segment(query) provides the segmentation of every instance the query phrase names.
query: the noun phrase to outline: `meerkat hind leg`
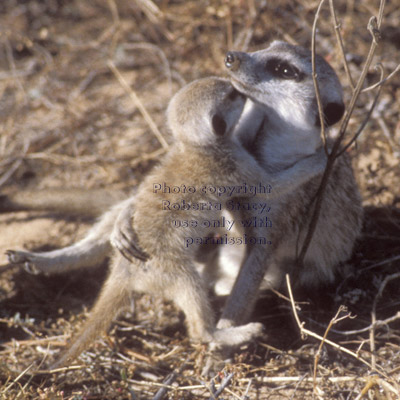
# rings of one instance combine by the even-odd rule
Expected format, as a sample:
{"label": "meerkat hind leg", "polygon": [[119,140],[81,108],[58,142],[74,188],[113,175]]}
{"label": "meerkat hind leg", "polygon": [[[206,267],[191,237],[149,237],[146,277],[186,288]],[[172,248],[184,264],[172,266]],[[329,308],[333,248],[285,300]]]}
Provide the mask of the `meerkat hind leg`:
{"label": "meerkat hind leg", "polygon": [[[208,299],[204,283],[193,265],[190,270],[177,267],[174,271],[181,271],[173,274],[165,274],[165,279],[163,282],[163,274],[154,273],[156,281],[162,280],[164,288],[164,296],[168,299],[172,300],[185,314],[190,338],[209,343],[211,351],[223,348],[227,348],[231,349],[244,343],[252,340],[256,337],[261,335],[263,330],[263,325],[259,323],[248,323],[250,324],[224,329],[215,329],[215,325],[212,311]],[[152,287],[155,294],[162,292],[163,287],[153,288],[152,285],[145,285]],[[143,282],[139,282],[136,286],[141,287]]]}
{"label": "meerkat hind leg", "polygon": [[9,250],[6,253],[11,264],[23,264],[25,269],[31,273],[46,273],[50,274],[67,272],[73,270],[85,267],[90,267],[98,265],[111,253],[112,247],[110,241],[110,237],[114,227],[115,222],[120,212],[130,204],[133,200],[129,199],[116,205],[103,215],[97,223],[92,227],[84,238],[77,242],[69,246],[51,251],[45,252],[36,252]]}
{"label": "meerkat hind leg", "polygon": [[97,336],[108,328],[112,321],[123,309],[129,305],[132,291],[130,286],[131,278],[131,269],[127,260],[121,257],[116,257],[112,266],[111,271],[89,316],[83,327],[73,339],[71,345],[56,363],[51,366],[52,369],[67,365],[77,357],[83,351],[84,351]]}

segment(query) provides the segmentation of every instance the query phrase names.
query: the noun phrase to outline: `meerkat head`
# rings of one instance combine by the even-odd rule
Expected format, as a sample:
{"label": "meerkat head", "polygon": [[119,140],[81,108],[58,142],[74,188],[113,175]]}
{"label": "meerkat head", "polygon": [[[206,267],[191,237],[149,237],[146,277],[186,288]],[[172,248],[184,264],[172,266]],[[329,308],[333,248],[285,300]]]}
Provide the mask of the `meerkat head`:
{"label": "meerkat head", "polygon": [[[312,75],[311,52],[304,47],[292,45],[282,41],[274,41],[268,48],[251,53],[235,52],[228,52],[225,59],[225,64],[228,70],[233,85],[240,91],[256,102],[267,106],[272,109],[283,119],[299,127],[321,127]],[[325,126],[331,126],[342,118],[344,111],[344,106],[342,98],[342,88],[336,73],[322,57],[316,56],[316,70],[324,114]]]}
{"label": "meerkat head", "polygon": [[216,138],[230,138],[233,130],[241,115],[246,99],[246,97],[235,89],[232,85],[229,80],[215,77],[211,77],[197,80],[187,85],[177,92],[171,100],[167,110],[167,123],[173,134],[178,141],[184,143],[197,144],[202,146],[215,143]]}

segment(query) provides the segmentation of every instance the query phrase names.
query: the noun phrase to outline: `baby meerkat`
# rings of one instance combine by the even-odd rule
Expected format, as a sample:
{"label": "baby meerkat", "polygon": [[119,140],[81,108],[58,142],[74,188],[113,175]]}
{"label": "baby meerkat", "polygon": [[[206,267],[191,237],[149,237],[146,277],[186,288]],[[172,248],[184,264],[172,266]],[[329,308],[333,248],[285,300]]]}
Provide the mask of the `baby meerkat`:
{"label": "baby meerkat", "polygon": [[[100,331],[105,329],[120,310],[129,302],[130,294],[134,291],[161,295],[173,301],[185,314],[189,334],[192,339],[224,346],[233,346],[249,340],[261,332],[261,324],[249,324],[232,328],[216,329],[204,284],[197,270],[195,261],[198,245],[186,246],[188,238],[212,236],[211,229],[202,221],[219,219],[221,212],[217,207],[209,207],[205,213],[199,205],[217,203],[221,200],[219,194],[211,190],[200,190],[214,184],[223,187],[251,186],[255,187],[264,182],[273,187],[272,196],[281,196],[322,171],[326,163],[326,157],[322,150],[313,155],[298,162],[295,168],[276,173],[266,173],[252,156],[232,134],[234,127],[239,119],[245,103],[245,97],[235,90],[227,79],[207,78],[192,83],[180,90],[171,100],[167,113],[168,123],[176,142],[159,166],[145,178],[133,200],[133,212],[130,220],[137,234],[138,247],[142,250],[141,256],[130,262],[119,254],[113,258],[109,276],[87,322],[58,364],[65,364],[78,355]],[[184,183],[195,189],[179,193],[179,202],[184,210],[174,206],[165,209],[164,205],[176,203],[177,195],[171,191],[158,189],[158,182],[166,182],[171,187],[180,187]],[[27,259],[27,253],[9,252],[10,259],[16,262]],[[182,219],[183,214],[185,220],[194,221],[186,226],[175,227],[173,222]],[[240,192],[240,197],[254,196],[254,192]]]}
{"label": "baby meerkat", "polygon": [[[315,196],[321,180],[321,175],[311,178],[297,189],[278,199],[273,199],[270,204],[271,212],[270,216],[273,222],[271,251],[266,261],[266,272],[263,278],[253,279],[248,278],[252,265],[254,269],[261,268],[255,263],[241,269],[219,323],[218,327],[237,325],[245,321],[249,313],[249,301],[243,294],[243,286],[250,293],[255,293],[262,281],[265,287],[275,288],[279,287],[286,273],[290,272],[294,284],[315,287],[324,283],[332,282],[338,265],[350,257],[355,241],[361,230],[363,214],[360,196],[348,154],[343,154],[336,161],[326,189],[319,218],[314,235],[301,268],[295,263],[302,246],[310,223]],[[251,53],[227,52],[225,62],[231,81],[235,88],[249,98],[250,104],[246,105],[247,115],[242,119],[249,120],[265,115],[264,129],[254,138],[250,135],[249,146],[266,172],[283,170],[305,156],[311,154],[322,145],[320,133],[320,120],[312,77],[311,52],[303,47],[291,45],[281,41],[274,41],[268,48]],[[341,86],[335,72],[323,58],[316,56],[316,69],[324,115],[324,123],[327,128],[340,120],[344,112]],[[245,143],[249,125],[243,127],[239,124],[236,133]]]}

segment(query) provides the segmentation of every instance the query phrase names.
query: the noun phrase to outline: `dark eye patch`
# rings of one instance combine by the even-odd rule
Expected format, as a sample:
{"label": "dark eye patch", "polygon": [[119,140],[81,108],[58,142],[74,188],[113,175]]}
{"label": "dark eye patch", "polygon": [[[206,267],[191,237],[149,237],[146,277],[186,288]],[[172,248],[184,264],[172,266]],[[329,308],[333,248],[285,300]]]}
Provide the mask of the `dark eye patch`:
{"label": "dark eye patch", "polygon": [[280,79],[291,80],[299,81],[303,79],[303,75],[298,68],[286,61],[278,59],[271,59],[266,62],[265,68],[269,73],[275,77]]}

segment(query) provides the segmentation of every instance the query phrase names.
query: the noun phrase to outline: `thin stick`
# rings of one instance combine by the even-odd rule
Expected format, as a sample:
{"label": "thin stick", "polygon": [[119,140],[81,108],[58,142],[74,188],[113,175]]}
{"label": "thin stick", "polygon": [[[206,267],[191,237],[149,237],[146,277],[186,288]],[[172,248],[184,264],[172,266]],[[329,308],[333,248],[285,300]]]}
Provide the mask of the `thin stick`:
{"label": "thin stick", "polygon": [[330,321],[327,328],[326,329],[323,337],[321,341],[314,360],[314,370],[313,374],[314,382],[313,388],[315,393],[316,393],[317,385],[317,369],[320,356],[322,349],[323,346],[327,338],[327,336],[333,325],[337,323],[339,321],[349,316],[349,314],[347,314],[343,317],[339,318],[340,313],[344,311],[346,311],[344,306],[340,306],[335,316]]}
{"label": "thin stick", "polygon": [[371,319],[370,336],[369,334],[370,340],[371,362],[372,365],[375,369],[376,363],[376,357],[375,352],[376,348],[375,343],[375,330],[377,322],[376,315],[376,309],[378,301],[382,294],[387,284],[392,280],[400,278],[400,273],[396,273],[386,277],[381,284],[377,293],[374,299],[373,305],[371,313]]}
{"label": "thin stick", "polygon": [[387,264],[400,260],[400,255],[398,255],[393,257],[382,261],[371,265],[367,267],[362,269],[361,272],[364,273],[369,270],[375,268],[380,267]]}
{"label": "thin stick", "polygon": [[386,277],[382,282],[378,291],[378,292],[375,297],[372,308],[375,313],[376,311],[376,309],[379,298],[381,297],[384,290],[387,284],[392,280],[400,278],[400,272],[398,273],[392,274]]}
{"label": "thin stick", "polygon": [[193,355],[192,355],[185,360],[180,367],[178,371],[173,371],[163,382],[166,386],[159,389],[156,394],[153,398],[153,400],[162,400],[167,393],[169,389],[167,386],[170,386],[183,371],[186,367],[188,361],[194,357]]}
{"label": "thin stick", "polygon": [[[372,104],[364,120],[360,126],[358,130],[353,136],[351,140],[347,144],[343,146],[342,150],[338,152],[337,157],[338,157],[348,150],[351,146],[357,139],[360,135],[364,129],[370,118],[380,96],[381,92],[383,86],[379,86],[378,90],[375,96]],[[382,72],[381,77],[383,74],[383,70],[380,72]]]}
{"label": "thin stick", "polygon": [[7,182],[18,169],[22,162],[23,162],[24,158],[26,155],[30,145],[30,141],[26,140],[23,147],[22,152],[22,156],[18,158],[4,174],[0,176],[0,188]]}
{"label": "thin stick", "polygon": [[325,0],[321,0],[317,9],[314,19],[312,31],[312,35],[311,50],[312,56],[311,60],[312,66],[312,75],[315,93],[318,107],[319,117],[321,128],[320,133],[324,146],[325,152],[327,156],[329,155],[327,145],[327,141],[325,128],[324,115],[323,107],[317,78],[316,67],[316,47],[315,49],[316,30],[317,24],[322,6]]}
{"label": "thin stick", "polygon": [[359,400],[363,398],[365,394],[367,394],[370,389],[377,385],[378,385],[377,380],[375,377],[369,377],[364,387],[361,391],[359,395],[355,398],[355,400]]}
{"label": "thin stick", "polygon": [[376,313],[374,308],[371,312],[371,324],[369,334],[370,351],[371,355],[371,364],[375,369],[376,367],[376,356],[375,352],[376,348],[375,343],[375,335],[376,317]]}
{"label": "thin stick", "polygon": [[341,26],[340,23],[338,23],[337,19],[335,6],[333,0],[329,1],[331,15],[333,20],[334,25],[334,29],[338,45],[341,53],[341,57],[343,61],[345,71],[349,81],[351,87],[354,91],[355,86],[354,83],[345,54],[343,40],[340,31]]}
{"label": "thin stick", "polygon": [[[262,383],[267,383],[271,384],[278,383],[276,384],[288,383],[292,383],[303,382],[312,384],[314,381],[314,377],[294,376],[275,376],[271,377],[256,377],[252,378],[255,382]],[[317,383],[324,382],[334,383],[357,382],[365,382],[365,378],[357,376],[346,376],[330,377],[317,377]],[[250,378],[242,378],[237,380],[239,382],[248,382]]]}
{"label": "thin stick", "polygon": [[372,85],[362,90],[361,93],[364,93],[372,90],[379,86],[381,86],[388,81],[394,77],[400,70],[400,63],[387,77]]}
{"label": "thin stick", "polygon": [[167,393],[171,385],[175,380],[178,375],[176,372],[174,372],[169,375],[168,375],[167,379],[164,380],[163,384],[167,385],[163,387],[158,390],[156,394],[153,398],[153,400],[162,400]]}
{"label": "thin stick", "polygon": [[[345,335],[347,336],[352,335],[358,335],[358,334],[370,331],[372,325],[371,324],[366,327],[360,329],[354,330],[341,331],[336,329],[331,329],[332,332],[336,334]],[[400,319],[400,312],[399,310],[396,314],[383,320],[376,320],[375,324],[375,328],[376,328],[387,325],[391,323]],[[313,321],[313,323],[318,325],[320,326],[324,326],[316,321]]]}
{"label": "thin stick", "polygon": [[169,145],[164,138],[151,117],[137,95],[132,89],[111,60],[109,60],[107,64],[121,85],[125,90],[139,110],[155,136],[158,140],[164,149],[168,149]]}
{"label": "thin stick", "polygon": [[119,16],[118,9],[114,0],[107,0],[107,2],[111,12],[113,21],[113,25],[118,26],[120,22],[120,18]]}
{"label": "thin stick", "polygon": [[151,43],[143,42],[136,43],[124,43],[121,45],[124,49],[135,50],[137,49],[149,51],[157,54],[161,61],[163,65],[164,72],[168,82],[170,95],[172,96],[172,74],[170,65],[167,57],[164,52],[160,47],[155,45]]}
{"label": "thin stick", "polygon": [[23,371],[17,376],[17,378],[6,387],[2,391],[3,394],[8,392],[10,388],[20,380],[23,376],[27,374],[28,370],[29,371],[32,367],[33,369],[34,363],[32,363]]}
{"label": "thin stick", "polygon": [[4,45],[5,45],[7,60],[9,64],[12,73],[12,77],[16,80],[17,85],[19,89],[23,95],[24,99],[26,96],[26,92],[20,79],[20,77],[17,73],[17,69],[15,63],[12,50],[11,45],[7,37],[5,37]]}
{"label": "thin stick", "polygon": [[243,396],[243,400],[250,398],[248,396],[248,395],[250,388],[252,384],[252,379],[251,377],[246,388],[246,390]]}
{"label": "thin stick", "polygon": [[210,396],[209,400],[214,400],[218,398],[222,393],[227,386],[228,386],[234,375],[234,373],[232,373],[227,376],[224,379],[221,383],[218,389],[213,394],[212,392],[212,396]]}

